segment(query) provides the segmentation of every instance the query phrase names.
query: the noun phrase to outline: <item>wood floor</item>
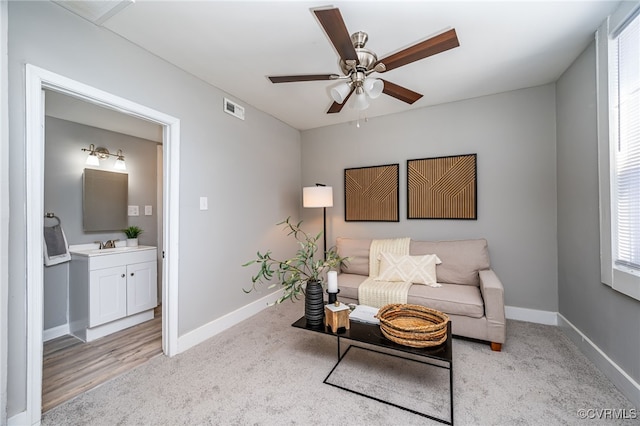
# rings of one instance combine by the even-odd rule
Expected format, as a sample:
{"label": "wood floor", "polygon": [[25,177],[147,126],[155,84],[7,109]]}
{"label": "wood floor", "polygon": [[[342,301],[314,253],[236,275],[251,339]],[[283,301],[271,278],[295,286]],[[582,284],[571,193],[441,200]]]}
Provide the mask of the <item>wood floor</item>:
{"label": "wood floor", "polygon": [[83,342],[72,336],[63,336],[44,343],[43,356],[42,411],[46,411],[141,364],[162,353],[162,330],[161,307],[155,309],[154,319],[88,343]]}

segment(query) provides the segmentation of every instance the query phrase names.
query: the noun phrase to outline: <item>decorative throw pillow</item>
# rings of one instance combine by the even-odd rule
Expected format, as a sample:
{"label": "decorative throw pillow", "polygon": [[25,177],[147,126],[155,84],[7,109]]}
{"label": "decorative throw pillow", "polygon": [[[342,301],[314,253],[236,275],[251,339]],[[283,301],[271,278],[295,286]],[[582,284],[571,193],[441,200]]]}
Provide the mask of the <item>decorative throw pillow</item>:
{"label": "decorative throw pillow", "polygon": [[374,279],[377,281],[406,282],[410,282],[414,284],[422,284],[437,287],[441,286],[437,284],[436,273],[436,265],[442,263],[440,259],[435,254],[418,256],[401,255],[384,252],[379,255],[380,264],[379,275]]}

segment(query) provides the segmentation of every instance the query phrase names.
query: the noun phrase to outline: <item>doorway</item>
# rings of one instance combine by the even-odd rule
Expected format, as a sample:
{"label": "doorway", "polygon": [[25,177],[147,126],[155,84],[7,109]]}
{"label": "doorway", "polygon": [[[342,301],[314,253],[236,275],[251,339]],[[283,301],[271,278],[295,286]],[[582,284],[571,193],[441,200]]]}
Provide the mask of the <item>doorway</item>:
{"label": "doorway", "polygon": [[163,165],[162,228],[163,242],[159,250],[163,252],[162,273],[162,350],[167,357],[178,353],[178,293],[177,289],[178,275],[179,201],[179,168],[180,120],[163,113],[35,66],[26,64],[26,166],[27,266],[27,363],[27,400],[26,415],[30,424],[39,424],[41,416],[42,370],[43,353],[42,346],[43,292],[42,231],[43,227],[44,161],[44,107],[43,90],[50,90],[135,117],[159,124],[163,129]]}
{"label": "doorway", "polygon": [[[49,90],[45,90],[45,171],[44,196],[45,216],[54,218],[45,218],[45,227],[57,222],[63,226],[66,238],[71,246],[123,239],[122,229],[133,224],[143,229],[140,245],[162,247],[162,126]],[[155,314],[153,319],[86,344],[77,336],[78,308],[83,305],[70,281],[72,267],[69,261],[45,266],[43,280],[43,358],[42,413],[147,361],[162,352],[161,306],[162,285],[162,265],[161,250],[156,250],[157,279],[153,286],[157,292]],[[125,197],[121,204],[111,197],[113,193],[105,189],[88,193],[84,191],[81,177],[93,172],[124,180],[126,184]],[[118,149],[126,163],[123,170],[118,169],[114,158],[99,160],[97,165],[87,165],[87,151],[89,142],[115,153]],[[122,216],[120,223],[110,223],[114,215],[104,215],[104,209],[111,206]],[[141,205],[139,215],[126,215],[126,205]],[[85,209],[94,207],[97,203],[101,208],[91,212]],[[96,201],[87,197],[96,195]],[[108,187],[114,188],[110,179]]]}

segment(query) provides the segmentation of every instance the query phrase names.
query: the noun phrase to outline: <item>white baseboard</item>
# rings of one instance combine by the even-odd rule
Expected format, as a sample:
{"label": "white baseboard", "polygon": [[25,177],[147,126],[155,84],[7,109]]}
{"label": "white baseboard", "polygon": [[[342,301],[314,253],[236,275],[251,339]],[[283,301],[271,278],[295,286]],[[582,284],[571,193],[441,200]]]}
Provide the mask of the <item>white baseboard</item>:
{"label": "white baseboard", "polygon": [[43,331],[43,343],[53,339],[70,334],[70,328],[68,323],[62,325],[47,329]]}
{"label": "white baseboard", "polygon": [[558,313],[556,312],[536,310],[527,308],[505,306],[505,314],[507,319],[517,320],[548,325],[558,326]]}
{"label": "white baseboard", "polygon": [[563,331],[573,342],[596,366],[601,371],[611,380],[614,384],[636,407],[640,407],[640,384],[631,377],[593,342],[561,314],[558,314],[559,326]]}
{"label": "white baseboard", "polygon": [[27,412],[23,410],[23,412],[17,414],[7,419],[7,425],[10,426],[23,426],[31,424],[28,420]]}
{"label": "white baseboard", "polygon": [[239,323],[244,320],[249,318],[266,308],[277,300],[281,295],[283,291],[279,290],[256,301],[242,307],[183,335],[178,338],[178,353],[183,352],[202,342]]}

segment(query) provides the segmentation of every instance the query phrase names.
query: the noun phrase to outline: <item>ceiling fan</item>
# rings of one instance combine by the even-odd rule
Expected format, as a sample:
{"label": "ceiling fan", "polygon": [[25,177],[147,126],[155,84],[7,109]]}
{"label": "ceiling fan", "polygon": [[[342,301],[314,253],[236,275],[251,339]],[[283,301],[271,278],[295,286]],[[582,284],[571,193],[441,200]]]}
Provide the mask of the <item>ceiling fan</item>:
{"label": "ceiling fan", "polygon": [[330,90],[334,102],[326,113],[331,114],[340,112],[350,97],[355,93],[351,106],[358,110],[366,109],[369,105],[368,98],[374,99],[383,93],[412,105],[424,95],[382,79],[368,78],[373,72],[383,73],[459,46],[455,29],[449,30],[397,52],[379,60],[375,53],[364,47],[368,39],[368,35],[364,32],[359,31],[349,36],[348,31],[338,8],[322,8],[313,10],[321,25],[340,56],[340,66],[344,75],[334,74],[328,74],[273,76],[268,77],[272,83],[281,83],[326,80],[344,80]]}

